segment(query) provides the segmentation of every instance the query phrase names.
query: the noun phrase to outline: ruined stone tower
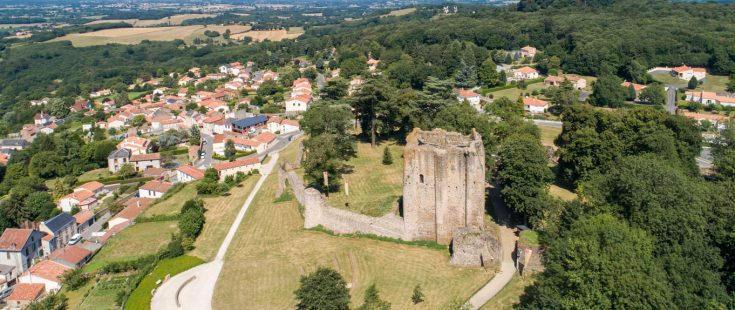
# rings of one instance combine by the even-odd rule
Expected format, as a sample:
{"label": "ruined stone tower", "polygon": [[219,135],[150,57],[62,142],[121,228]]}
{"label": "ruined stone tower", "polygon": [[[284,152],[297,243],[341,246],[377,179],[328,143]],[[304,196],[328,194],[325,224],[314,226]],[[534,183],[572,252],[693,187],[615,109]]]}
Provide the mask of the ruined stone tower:
{"label": "ruined stone tower", "polygon": [[403,203],[406,240],[433,240],[443,244],[449,244],[456,229],[465,227],[472,228],[482,228],[485,200],[485,161],[484,148],[480,135],[474,130],[467,136],[457,133],[436,129],[432,131],[415,130],[408,136],[404,154],[405,167],[404,174]]}

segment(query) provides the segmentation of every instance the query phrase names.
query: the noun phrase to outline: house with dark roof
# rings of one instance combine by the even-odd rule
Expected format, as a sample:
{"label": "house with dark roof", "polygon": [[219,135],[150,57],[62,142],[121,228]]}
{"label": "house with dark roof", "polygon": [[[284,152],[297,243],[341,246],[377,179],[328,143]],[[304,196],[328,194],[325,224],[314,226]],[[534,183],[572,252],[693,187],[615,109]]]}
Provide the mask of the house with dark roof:
{"label": "house with dark roof", "polygon": [[7,228],[0,237],[0,274],[4,275],[6,281],[12,280],[27,270],[32,264],[33,260],[41,255],[41,240],[44,234],[36,230],[28,229]]}
{"label": "house with dark roof", "polygon": [[25,148],[27,144],[26,140],[20,139],[2,139],[4,140],[0,140],[0,149],[5,150],[13,150],[17,151],[25,149]]}
{"label": "house with dark roof", "polygon": [[117,173],[123,165],[127,164],[131,156],[131,151],[127,149],[123,148],[119,149],[113,151],[108,157],[108,170],[112,173]]}
{"label": "house with dark roof", "polygon": [[76,219],[67,213],[63,212],[46,221],[42,222],[39,226],[39,230],[46,233],[47,235],[42,241],[43,250],[45,255],[52,253],[53,251],[66,245],[74,234],[76,234]]}
{"label": "house with dark roof", "polygon": [[236,120],[228,120],[225,125],[225,129],[234,132],[243,133],[247,133],[254,129],[258,127],[264,126],[268,120],[268,117],[265,115],[258,115],[252,117],[244,118]]}

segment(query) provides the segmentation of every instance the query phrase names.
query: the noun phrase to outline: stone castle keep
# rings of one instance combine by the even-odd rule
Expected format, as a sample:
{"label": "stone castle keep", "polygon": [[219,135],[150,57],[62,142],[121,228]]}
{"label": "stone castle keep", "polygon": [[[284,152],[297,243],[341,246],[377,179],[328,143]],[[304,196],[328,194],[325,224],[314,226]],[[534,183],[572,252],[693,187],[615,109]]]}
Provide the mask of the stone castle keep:
{"label": "stone castle keep", "polygon": [[495,261],[501,251],[497,238],[484,230],[485,202],[485,157],[483,143],[479,134],[474,129],[469,136],[437,129],[429,132],[416,129],[407,137],[407,143],[404,149],[403,216],[392,213],[377,218],[329,206],[322,194],[314,188],[304,189],[302,180],[292,170],[287,176],[297,198],[304,207],[304,228],[321,226],[336,233],[345,234],[349,233],[370,234],[405,240],[426,240],[453,245],[452,264],[466,266],[483,266]]}
{"label": "stone castle keep", "polygon": [[405,169],[404,174],[403,205],[406,239],[413,240],[433,240],[443,244],[449,244],[456,229],[465,227],[480,228],[483,224],[485,200],[484,192],[485,186],[485,163],[484,148],[480,135],[474,131],[467,136],[438,129],[429,132],[416,129],[408,136],[404,152]]}

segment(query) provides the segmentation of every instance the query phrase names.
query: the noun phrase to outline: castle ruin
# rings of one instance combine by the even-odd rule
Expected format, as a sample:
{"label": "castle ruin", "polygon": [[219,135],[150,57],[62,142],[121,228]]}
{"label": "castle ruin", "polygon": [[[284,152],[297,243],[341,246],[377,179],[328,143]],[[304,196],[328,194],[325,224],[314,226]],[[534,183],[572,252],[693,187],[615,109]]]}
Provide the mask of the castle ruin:
{"label": "castle ruin", "polygon": [[407,137],[407,143],[404,150],[404,173],[403,206],[406,236],[410,240],[432,240],[442,244],[449,244],[456,229],[465,227],[474,228],[482,228],[485,209],[485,161],[484,148],[480,135],[474,130],[467,136],[457,133],[436,129],[432,131],[423,131],[416,129]]}

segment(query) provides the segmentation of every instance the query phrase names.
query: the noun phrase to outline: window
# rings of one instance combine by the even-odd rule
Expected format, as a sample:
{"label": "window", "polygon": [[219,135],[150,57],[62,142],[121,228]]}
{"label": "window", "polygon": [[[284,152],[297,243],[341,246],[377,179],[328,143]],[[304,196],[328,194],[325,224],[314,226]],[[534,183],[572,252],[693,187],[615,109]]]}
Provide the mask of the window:
{"label": "window", "polygon": [[419,178],[420,176],[420,183],[424,183],[424,178],[423,174],[420,174]]}

